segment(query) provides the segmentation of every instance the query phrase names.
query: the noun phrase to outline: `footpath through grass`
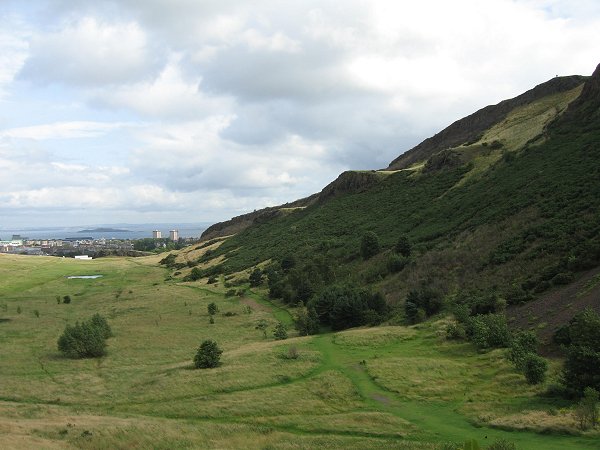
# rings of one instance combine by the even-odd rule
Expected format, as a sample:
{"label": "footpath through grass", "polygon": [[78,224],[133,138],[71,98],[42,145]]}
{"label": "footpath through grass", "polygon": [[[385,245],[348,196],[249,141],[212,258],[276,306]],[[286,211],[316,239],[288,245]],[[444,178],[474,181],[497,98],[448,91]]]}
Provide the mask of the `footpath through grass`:
{"label": "footpath through grass", "polygon": [[[226,296],[226,286],[174,282],[154,258],[114,258],[84,262],[55,258],[0,256],[0,448],[357,448],[434,448],[441,442],[477,438],[482,445],[500,436],[517,443],[519,449],[597,449],[594,438],[503,431],[485,426],[505,416],[549,406],[511,370],[498,352],[478,356],[467,344],[448,344],[437,336],[438,325],[420,327],[381,327],[299,338],[290,326],[290,339],[276,342],[271,333],[276,321],[291,324],[290,312],[262,296],[261,288],[247,291],[245,297]],[[99,359],[71,360],[61,357],[55,344],[65,325],[84,320],[97,312],[107,317],[115,336],[109,339],[108,356]],[[210,370],[192,370],[192,358],[201,340],[213,338],[224,351],[221,366]],[[220,310],[210,325],[207,306],[214,301]],[[99,279],[71,280],[67,275],[104,275]],[[256,324],[262,320],[269,322],[266,338]],[[293,345],[300,356],[288,357]],[[66,294],[72,298],[70,305],[61,302]]]}

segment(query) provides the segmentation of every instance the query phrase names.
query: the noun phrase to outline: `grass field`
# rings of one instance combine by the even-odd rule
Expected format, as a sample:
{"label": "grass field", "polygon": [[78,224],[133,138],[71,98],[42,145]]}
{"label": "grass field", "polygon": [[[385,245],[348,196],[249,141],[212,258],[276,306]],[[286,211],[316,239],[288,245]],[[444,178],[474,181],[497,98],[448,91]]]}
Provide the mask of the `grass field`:
{"label": "grass field", "polygon": [[[390,326],[298,338],[290,328],[290,339],[274,341],[271,330],[276,322],[292,323],[289,311],[266,300],[261,290],[248,291],[245,297],[226,297],[222,283],[208,286],[205,282],[183,283],[170,279],[170,273],[157,263],[161,257],[133,258],[109,258],[90,261],[67,259],[0,255],[0,448],[279,448],[434,449],[444,442],[477,439],[482,446],[502,437],[516,443],[519,449],[598,449],[598,435],[568,435],[575,430],[566,406],[538,395],[545,387],[531,388],[507,363],[501,350],[478,355],[469,344],[448,342],[443,339],[444,320],[413,327]],[[86,319],[97,311],[107,317],[115,335],[109,342],[107,357],[72,361],[59,355],[55,343],[65,326]],[[224,351],[220,368],[193,371],[192,358],[202,339],[214,338]],[[271,324],[267,338],[254,326],[262,318]],[[211,325],[206,306],[214,301],[220,309]],[[286,358],[289,346],[297,346],[299,358]],[[71,275],[103,275],[96,279],[66,279]],[[69,305],[56,301],[67,294],[73,299]],[[559,367],[554,363],[552,370],[555,377]]]}

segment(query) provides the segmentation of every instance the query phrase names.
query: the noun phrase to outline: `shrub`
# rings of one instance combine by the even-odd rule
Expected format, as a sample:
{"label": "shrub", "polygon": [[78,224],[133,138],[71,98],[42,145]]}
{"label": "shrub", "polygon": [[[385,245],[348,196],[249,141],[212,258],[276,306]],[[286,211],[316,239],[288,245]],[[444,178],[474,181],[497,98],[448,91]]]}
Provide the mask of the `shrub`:
{"label": "shrub", "polygon": [[58,340],[58,350],[64,355],[69,358],[77,359],[82,358],[90,358],[104,356],[106,352],[106,343],[105,330],[92,323],[92,321],[77,323],[73,326],[67,325],[63,333]]}
{"label": "shrub", "polygon": [[408,323],[417,323],[434,314],[440,311],[443,303],[441,292],[426,287],[419,290],[410,291],[405,302],[405,312]]}
{"label": "shrub", "polygon": [[71,303],[71,299],[69,295],[65,295],[63,298],[63,303],[65,304],[69,304]]}
{"label": "shrub", "polygon": [[251,286],[255,287],[259,286],[262,282],[262,280],[263,274],[261,270],[257,268],[255,268],[252,272],[249,277],[249,281]]}
{"label": "shrub", "polygon": [[573,346],[569,348],[565,362],[562,376],[564,384],[577,396],[582,395],[586,387],[591,387],[600,391],[600,352],[588,347],[580,346]]}
{"label": "shrub", "polygon": [[218,346],[216,342],[212,340],[204,340],[200,346],[194,358],[194,364],[195,368],[213,368],[219,365],[221,355],[223,352]]}
{"label": "shrub", "polygon": [[409,257],[411,254],[412,248],[407,236],[405,235],[401,235],[398,240],[394,248],[396,252],[397,253],[405,257]]}
{"label": "shrub", "polygon": [[466,338],[466,332],[465,328],[462,324],[458,323],[450,323],[446,329],[446,338],[449,340],[461,340]]}
{"label": "shrub", "polygon": [[377,293],[372,293],[363,289],[358,289],[348,285],[333,285],[325,289],[316,297],[311,300],[309,307],[314,308],[319,319],[320,323],[331,326],[333,330],[338,330],[367,324],[380,323],[388,312],[388,307],[382,295]]}
{"label": "shrub", "polygon": [[215,315],[218,311],[218,309],[217,305],[213,302],[211,302],[207,307],[207,311],[210,316],[211,316]]}
{"label": "shrub", "polygon": [[598,420],[598,413],[599,393],[595,389],[587,387],[584,391],[584,395],[578,404],[575,410],[575,415],[579,422],[581,430],[585,430],[591,426],[595,427]]}
{"label": "shrub", "polygon": [[364,234],[361,239],[361,244],[360,249],[361,255],[364,259],[368,259],[375,255],[379,253],[380,249],[380,245],[378,236],[374,232],[370,231]]}
{"label": "shrub", "polygon": [[314,308],[313,307],[309,308],[302,308],[297,314],[294,321],[294,326],[301,336],[304,336],[318,334],[319,330],[319,321],[318,316]]}
{"label": "shrub", "polygon": [[529,384],[537,384],[541,383],[545,380],[547,368],[548,367],[547,362],[544,358],[530,352],[524,359],[523,364],[523,371],[526,379]]}
{"label": "shrub", "polygon": [[217,283],[218,280],[216,276],[212,275],[214,276],[210,276],[207,281],[207,284],[212,284]]}
{"label": "shrub", "polygon": [[282,323],[278,322],[275,327],[274,331],[273,332],[275,339],[280,340],[282,340],[287,339],[288,335],[287,334],[287,330],[286,326]]}
{"label": "shrub", "polygon": [[393,254],[395,255],[390,255],[390,256],[387,262],[387,268],[390,273],[396,273],[401,271],[405,268],[408,263],[408,259],[402,256]]}
{"label": "shrub", "polygon": [[520,371],[524,370],[524,365],[527,355],[531,353],[535,354],[537,352],[538,340],[536,334],[531,331],[523,331],[518,333],[513,337],[510,348],[509,359],[515,366]]}
{"label": "shrub", "polygon": [[480,349],[484,349],[502,347],[506,347],[510,344],[511,338],[510,332],[507,325],[505,316],[500,314],[486,314],[484,315],[478,315],[470,318],[468,324],[467,333],[471,338],[472,342]]}

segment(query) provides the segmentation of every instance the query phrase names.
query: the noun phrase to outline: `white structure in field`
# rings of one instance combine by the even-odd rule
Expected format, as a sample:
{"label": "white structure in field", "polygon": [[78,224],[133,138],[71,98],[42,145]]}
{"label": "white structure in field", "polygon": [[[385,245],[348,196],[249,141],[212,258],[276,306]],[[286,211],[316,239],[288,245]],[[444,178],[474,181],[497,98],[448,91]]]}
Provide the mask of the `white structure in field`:
{"label": "white structure in field", "polygon": [[153,233],[153,238],[156,239],[160,239],[162,236],[162,234],[160,230],[155,230],[151,233]]}
{"label": "white structure in field", "polygon": [[77,255],[73,258],[80,260],[92,260],[93,258],[87,255]]}
{"label": "white structure in field", "polygon": [[170,230],[169,235],[170,240],[174,241],[178,241],[179,237],[179,233],[178,230]]}

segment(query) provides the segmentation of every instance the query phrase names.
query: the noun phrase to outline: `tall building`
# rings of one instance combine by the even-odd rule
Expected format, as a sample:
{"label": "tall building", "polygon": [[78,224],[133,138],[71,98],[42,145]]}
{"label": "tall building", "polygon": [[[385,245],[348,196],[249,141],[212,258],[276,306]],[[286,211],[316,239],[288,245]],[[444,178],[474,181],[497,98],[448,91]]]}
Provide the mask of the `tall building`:
{"label": "tall building", "polygon": [[154,239],[160,239],[162,236],[161,231],[159,230],[154,230],[152,233]]}
{"label": "tall building", "polygon": [[178,241],[179,237],[179,233],[178,230],[170,230],[170,236],[169,236],[172,241]]}

